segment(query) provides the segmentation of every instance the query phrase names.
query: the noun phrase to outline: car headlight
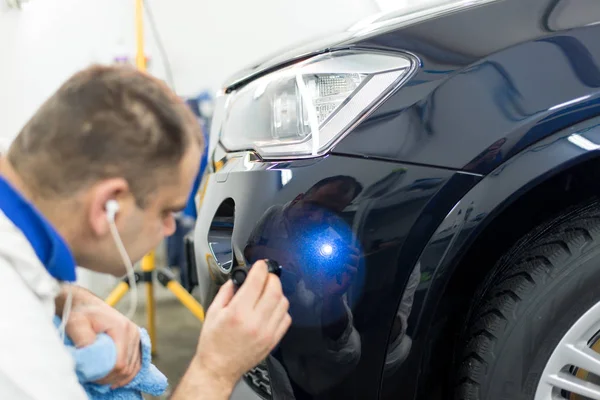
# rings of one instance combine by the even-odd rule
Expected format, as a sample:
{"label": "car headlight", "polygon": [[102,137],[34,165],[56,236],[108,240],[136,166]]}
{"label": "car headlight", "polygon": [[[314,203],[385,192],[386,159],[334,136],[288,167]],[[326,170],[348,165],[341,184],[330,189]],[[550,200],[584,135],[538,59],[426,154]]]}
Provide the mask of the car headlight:
{"label": "car headlight", "polygon": [[369,112],[387,95],[400,85],[410,74],[416,62],[406,55],[364,51],[336,51],[315,57],[259,78],[229,95],[220,129],[220,141],[228,151],[254,150],[263,158],[299,158],[319,156],[325,153],[350,130],[355,123]]}

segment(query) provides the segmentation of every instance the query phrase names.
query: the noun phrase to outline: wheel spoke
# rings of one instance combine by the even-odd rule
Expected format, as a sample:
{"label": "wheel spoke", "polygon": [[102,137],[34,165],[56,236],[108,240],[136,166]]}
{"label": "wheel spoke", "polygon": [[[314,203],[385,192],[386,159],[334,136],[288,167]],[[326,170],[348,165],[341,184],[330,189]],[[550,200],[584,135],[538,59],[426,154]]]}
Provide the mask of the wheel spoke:
{"label": "wheel spoke", "polygon": [[587,346],[578,346],[570,344],[564,347],[565,364],[569,364],[592,373],[600,377],[600,354],[599,354]]}
{"label": "wheel spoke", "polygon": [[555,387],[595,400],[600,400],[600,386],[594,384],[580,379],[572,375],[565,373],[561,373],[548,376],[548,383]]}

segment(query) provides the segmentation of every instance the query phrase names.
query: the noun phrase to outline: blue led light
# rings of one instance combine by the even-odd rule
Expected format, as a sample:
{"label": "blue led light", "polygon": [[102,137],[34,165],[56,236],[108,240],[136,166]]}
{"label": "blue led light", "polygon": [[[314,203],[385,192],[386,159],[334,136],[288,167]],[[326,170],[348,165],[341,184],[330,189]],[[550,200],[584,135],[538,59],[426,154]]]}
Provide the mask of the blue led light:
{"label": "blue led light", "polygon": [[291,222],[290,226],[293,237],[289,251],[293,252],[300,273],[307,284],[309,289],[321,294],[323,287],[334,281],[339,281],[342,275],[350,268],[357,268],[356,275],[352,282],[353,289],[362,289],[362,277],[361,264],[357,262],[355,256],[359,256],[362,262],[362,250],[358,241],[347,222],[332,212],[320,210],[325,216],[317,221],[308,218],[304,218]]}
{"label": "blue led light", "polygon": [[290,313],[294,326],[317,327],[338,321],[349,308],[351,314],[355,304],[361,297],[365,280],[365,270],[362,248],[349,223],[336,213],[313,204],[303,204],[299,207],[279,214],[272,213],[273,218],[264,222],[263,229],[255,233],[253,258],[268,258],[276,260],[282,265],[281,280],[284,293],[290,301]]}
{"label": "blue led light", "polygon": [[320,254],[325,257],[328,257],[332,255],[334,251],[334,249],[332,245],[328,243],[323,243],[325,244],[322,244],[319,250]]}

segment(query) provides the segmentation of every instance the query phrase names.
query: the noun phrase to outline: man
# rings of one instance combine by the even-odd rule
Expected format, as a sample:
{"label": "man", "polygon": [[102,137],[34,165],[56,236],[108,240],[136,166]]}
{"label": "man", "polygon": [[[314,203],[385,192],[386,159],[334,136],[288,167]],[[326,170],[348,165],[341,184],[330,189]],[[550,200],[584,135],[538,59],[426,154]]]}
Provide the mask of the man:
{"label": "man", "polygon": [[[174,230],[173,213],[184,208],[199,164],[202,135],[190,109],[159,80],[131,68],[93,66],[72,76],[41,106],[0,159],[0,335],[0,399],[88,399],[78,382],[73,362],[53,324],[53,315],[63,316],[70,281],[75,281],[75,265],[118,276],[126,272],[111,234],[105,205],[113,199],[120,206],[114,221],[131,260],[138,260]],[[266,357],[291,325],[288,306],[277,277],[268,273],[264,261],[253,266],[244,285],[234,297],[231,282],[223,286],[207,313],[195,355],[172,399],[226,399],[243,374]],[[115,370],[101,382],[118,387],[130,382],[140,369],[139,338],[137,327],[116,311],[84,289],[70,285],[72,292],[72,311],[67,319],[66,333],[79,347],[92,343],[98,333],[105,332],[114,339],[118,350],[118,360]]]}

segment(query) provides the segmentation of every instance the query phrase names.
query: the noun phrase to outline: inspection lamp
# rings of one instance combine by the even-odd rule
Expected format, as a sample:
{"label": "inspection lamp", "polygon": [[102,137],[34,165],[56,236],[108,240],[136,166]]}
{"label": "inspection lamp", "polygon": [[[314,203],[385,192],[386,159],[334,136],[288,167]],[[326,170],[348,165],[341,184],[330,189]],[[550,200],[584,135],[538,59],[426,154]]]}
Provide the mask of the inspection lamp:
{"label": "inspection lamp", "polygon": [[[236,288],[240,288],[245,281],[248,273],[249,272],[249,268],[245,266],[237,266],[232,270],[231,274],[231,278]],[[276,275],[281,278],[282,267],[278,262],[274,260],[265,260],[268,268],[268,272]]]}

